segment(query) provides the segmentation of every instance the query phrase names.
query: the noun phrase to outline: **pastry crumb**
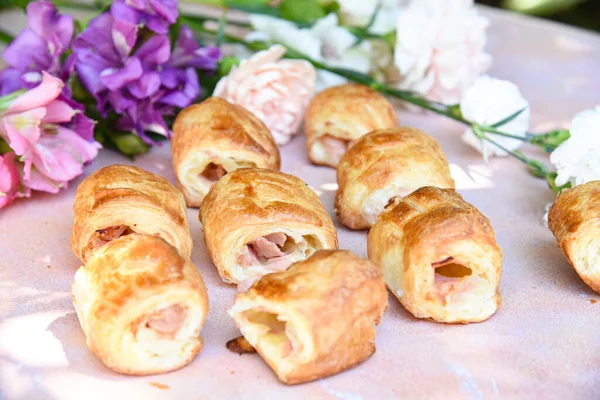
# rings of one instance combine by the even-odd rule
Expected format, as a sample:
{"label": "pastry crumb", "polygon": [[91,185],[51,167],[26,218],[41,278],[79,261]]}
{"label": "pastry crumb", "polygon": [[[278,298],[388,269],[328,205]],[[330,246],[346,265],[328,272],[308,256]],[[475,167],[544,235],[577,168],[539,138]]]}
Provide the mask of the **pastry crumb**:
{"label": "pastry crumb", "polygon": [[597,303],[597,300],[595,299],[591,299],[589,300],[591,304],[593,304]]}
{"label": "pastry crumb", "polygon": [[235,374],[235,370],[231,370],[230,373],[231,374]]}
{"label": "pastry crumb", "polygon": [[242,336],[231,340],[226,343],[226,347],[231,351],[240,354],[238,355],[244,354],[255,353],[256,351],[254,347]]}
{"label": "pastry crumb", "polygon": [[49,269],[52,267],[49,265],[45,266]]}
{"label": "pastry crumb", "polygon": [[170,389],[170,387],[168,385],[157,382],[149,382],[149,385],[153,386],[159,389],[164,390]]}

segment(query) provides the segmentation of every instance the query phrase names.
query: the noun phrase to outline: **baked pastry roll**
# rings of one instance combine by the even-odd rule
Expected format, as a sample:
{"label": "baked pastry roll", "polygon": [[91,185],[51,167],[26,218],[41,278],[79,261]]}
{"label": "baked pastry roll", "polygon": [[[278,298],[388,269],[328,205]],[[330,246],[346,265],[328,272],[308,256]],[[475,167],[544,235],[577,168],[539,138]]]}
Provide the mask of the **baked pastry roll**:
{"label": "baked pastry roll", "polygon": [[600,293],[600,181],[593,181],[577,186],[571,189],[564,190],[558,197],[555,203],[550,209],[548,217],[549,227],[570,263],[584,282],[595,291]]}
{"label": "baked pastry roll", "polygon": [[85,264],[93,252],[100,248],[110,241],[134,232],[161,237],[179,250],[184,257],[189,258],[192,250],[192,240],[187,222],[185,202],[182,195],[169,181],[162,177],[133,166],[115,164],[98,170],[84,180],[77,189],[74,206],[74,221],[71,239],[71,245],[74,253]]}
{"label": "baked pastry roll", "polygon": [[199,207],[211,185],[227,173],[239,168],[254,167],[276,169],[280,169],[280,156],[278,147],[268,128],[257,118],[243,107],[230,103],[224,99],[213,97],[185,109],[179,113],[173,126],[173,137],[171,141],[173,167],[176,175],[177,185],[184,195],[188,207]]}
{"label": "baked pastry roll", "polygon": [[337,167],[337,175],[338,189],[335,202],[335,211],[341,223],[352,229],[358,230],[370,228],[390,200],[395,197],[402,197],[423,186],[435,186],[445,188],[454,188],[455,184],[450,174],[449,164],[439,144],[431,137],[416,129],[403,127],[389,129],[372,132],[362,137],[342,158]]}
{"label": "baked pastry roll", "polygon": [[264,274],[284,270],[293,263],[305,259],[318,250],[325,249],[336,249],[338,245],[336,230],[332,221],[318,197],[301,179],[281,172],[256,168],[237,170],[227,175],[212,186],[200,209],[200,219],[203,225],[205,242],[210,256],[224,281],[228,283],[241,284],[241,290]]}
{"label": "baked pastry roll", "polygon": [[112,241],[93,254],[86,265],[77,271],[72,289],[74,305],[89,348],[108,367],[120,373],[135,375],[145,375],[168,372],[186,366],[202,348],[202,341],[199,335],[208,311],[207,293],[202,276],[192,263],[183,258],[175,248],[160,238],[146,235],[131,234]]}
{"label": "baked pastry roll", "polygon": [[319,251],[308,259],[293,265],[286,271],[264,276],[245,293],[238,294],[229,312],[244,336],[273,370],[281,381],[287,384],[303,383],[332,375],[355,366],[369,358],[375,351],[376,326],[387,307],[387,293],[380,269],[370,261],[362,259],[347,251]]}
{"label": "baked pastry roll", "polygon": [[317,94],[311,101],[308,108],[305,123],[305,128],[309,158],[312,163],[320,165],[335,167],[348,147],[365,134],[374,130],[390,128],[397,126],[397,117],[393,105],[382,95],[367,86],[355,84],[344,84],[344,85],[332,87]]}
{"label": "baked pastry roll", "polygon": [[498,289],[502,266],[502,252],[496,243],[494,231],[488,219],[453,190],[433,187],[423,187],[402,199],[397,198],[380,216],[369,232],[368,239],[368,257],[381,267],[388,287],[406,309],[416,317],[447,323],[464,323],[484,321],[494,314],[502,301]]}

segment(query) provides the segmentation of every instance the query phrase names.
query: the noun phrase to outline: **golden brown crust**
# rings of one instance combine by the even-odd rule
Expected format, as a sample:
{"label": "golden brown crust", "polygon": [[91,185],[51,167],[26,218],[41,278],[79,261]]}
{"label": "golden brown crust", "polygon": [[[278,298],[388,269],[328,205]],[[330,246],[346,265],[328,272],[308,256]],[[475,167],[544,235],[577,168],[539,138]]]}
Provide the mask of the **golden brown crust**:
{"label": "golden brown crust", "polygon": [[[372,132],[362,137],[344,154],[337,167],[338,190],[336,196],[335,211],[340,221],[349,228],[357,230],[369,228],[382,208],[392,197],[409,194],[414,190],[424,186],[435,186],[445,188],[455,188],[455,183],[451,176],[448,161],[440,146],[435,139],[416,129],[405,127],[399,127]],[[375,198],[381,195],[381,199]]]}
{"label": "golden brown crust", "polygon": [[397,117],[393,105],[381,94],[366,86],[355,84],[346,84],[326,89],[313,97],[307,110],[305,126],[309,159],[315,164],[335,167],[338,161],[335,157],[319,157],[312,147],[326,136],[338,139],[351,144],[365,134],[374,130],[390,128],[397,125]]}
{"label": "golden brown crust", "polygon": [[[106,365],[117,372],[134,375],[144,375],[166,372],[180,368],[189,363],[203,347],[199,332],[205,320],[208,310],[208,300],[203,278],[193,264],[182,257],[176,249],[160,238],[145,235],[131,234],[110,242],[93,254],[85,267],[81,267],[77,273],[73,289],[74,304],[82,327],[86,335],[88,347]],[[185,314],[171,335],[151,330],[152,319],[163,310],[173,306],[177,307]]]}
{"label": "golden brown crust", "polygon": [[[368,257],[382,268],[389,289],[412,314],[419,318],[430,318],[438,322],[455,323],[480,322],[490,317],[497,309],[501,301],[498,289],[502,266],[502,252],[496,243],[494,231],[488,219],[453,190],[433,187],[423,187],[402,199],[395,199],[380,216],[369,232],[368,241]],[[446,283],[451,290],[446,294],[442,294],[440,277],[436,272],[438,268],[448,264],[463,266],[470,270],[469,275],[457,276],[458,280]]]}
{"label": "golden brown crust", "polygon": [[551,208],[548,217],[549,226],[563,252],[582,280],[595,291],[600,293],[600,238],[600,181],[592,181],[571,189],[564,190],[558,197],[555,203]]}
{"label": "golden brown crust", "polygon": [[[319,251],[305,261],[294,264],[287,271],[266,275],[246,292],[238,295],[230,313],[246,337],[275,372],[280,380],[287,384],[299,384],[332,375],[360,364],[375,352],[375,328],[387,306],[387,293],[380,269],[370,261],[362,259],[347,251]],[[286,332],[294,335],[291,354],[281,357],[271,351],[265,342],[263,333],[249,322],[246,316],[249,310],[277,314],[291,326],[286,327]]]}
{"label": "golden brown crust", "polygon": [[273,170],[253,168],[240,169],[228,174],[212,186],[201,207],[199,217],[204,229],[204,237],[208,252],[213,262],[217,267],[221,276],[226,282],[239,283],[232,271],[238,266],[237,254],[243,245],[258,237],[274,232],[281,232],[313,237],[316,241],[314,250],[325,249],[336,249],[338,245],[337,234],[333,223],[316,193],[297,177]]}
{"label": "golden brown crust", "polygon": [[[198,171],[189,171],[199,165],[214,162],[226,168],[227,172],[238,167],[253,167],[275,169],[280,169],[280,156],[278,147],[268,128],[257,118],[251,113],[239,105],[232,104],[221,98],[212,97],[200,103],[190,106],[180,112],[173,126],[173,137],[171,142],[173,167],[177,178],[177,185],[184,195],[188,206],[193,207],[199,207],[208,188],[197,194],[190,186],[189,180],[200,177]],[[189,174],[195,174],[188,178]]]}
{"label": "golden brown crust", "polygon": [[74,221],[71,239],[71,245],[74,253],[85,264],[97,247],[93,244],[99,234],[113,227],[125,227],[134,232],[159,236],[177,248],[183,256],[189,258],[192,250],[192,241],[187,221],[185,204],[182,194],[165,178],[133,166],[115,164],[98,170],[84,180],[77,189],[74,205]]}

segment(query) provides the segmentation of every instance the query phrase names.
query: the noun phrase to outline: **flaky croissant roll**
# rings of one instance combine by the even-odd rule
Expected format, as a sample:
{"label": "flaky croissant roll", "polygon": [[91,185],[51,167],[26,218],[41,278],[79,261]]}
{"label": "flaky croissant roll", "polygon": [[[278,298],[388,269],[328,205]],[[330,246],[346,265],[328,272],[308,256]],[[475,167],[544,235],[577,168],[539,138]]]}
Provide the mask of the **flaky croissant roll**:
{"label": "flaky croissant roll", "polygon": [[335,211],[340,221],[349,228],[357,230],[370,228],[390,200],[395,197],[402,197],[423,186],[435,186],[445,188],[454,188],[455,184],[450,174],[449,164],[439,144],[431,137],[416,129],[404,127],[376,131],[363,136],[342,158],[337,167],[338,190],[336,196]]}
{"label": "flaky croissant roll", "polygon": [[74,223],[71,238],[71,245],[74,253],[85,264],[93,252],[100,248],[110,241],[133,232],[161,237],[179,250],[184,257],[189,258],[192,250],[192,241],[186,216],[186,208],[182,194],[168,181],[164,178],[136,167],[116,164],[98,170],[84,180],[77,189],[74,207]]}
{"label": "flaky croissant roll", "polygon": [[173,127],[174,134],[171,142],[173,167],[177,178],[177,186],[184,194],[188,207],[199,207],[211,185],[227,173],[239,168],[258,167],[278,170],[280,166],[280,156],[278,147],[268,128],[250,112],[238,105],[232,104],[223,99],[213,97],[185,109],[179,113]]}
{"label": "flaky croissant roll", "polygon": [[200,219],[203,225],[205,242],[210,256],[225,282],[239,284],[244,281],[243,288],[252,281],[267,273],[284,270],[293,263],[305,259],[320,249],[336,249],[338,245],[337,234],[332,221],[318,197],[303,181],[296,177],[276,171],[263,169],[241,169],[228,174],[212,186],[200,209]]}
{"label": "flaky croissant roll", "polygon": [[381,267],[388,287],[408,311],[418,318],[425,318],[447,323],[464,323],[484,321],[495,313],[500,304],[501,298],[498,288],[502,266],[502,252],[496,243],[494,231],[486,217],[453,190],[425,186],[402,199],[397,199],[381,214],[368,235],[368,257]]}
{"label": "flaky croissant roll", "polygon": [[257,282],[246,292],[238,295],[229,313],[235,321],[244,336],[256,349],[282,382],[289,384],[297,384],[329,376],[357,365],[369,358],[375,351],[376,326],[387,306],[387,293],[380,269],[368,260],[364,260],[346,251],[319,251],[307,260],[295,264],[286,271],[267,275]]}
{"label": "flaky croissant roll", "polygon": [[315,164],[335,167],[348,147],[366,133],[376,130],[395,127],[397,123],[397,117],[393,105],[383,96],[365,85],[349,84],[328,88],[317,94],[311,101],[308,108],[305,123],[308,153],[310,161]]}
{"label": "flaky croissant roll", "polygon": [[86,336],[88,347],[103,363],[117,372],[134,375],[144,375],[168,372],[186,366],[202,348],[202,341],[199,335],[208,311],[207,292],[200,272],[173,247],[160,238],[144,235],[132,234],[110,242],[92,255],[87,264],[77,271],[72,290],[74,303],[81,326]]}
{"label": "flaky croissant roll", "polygon": [[551,208],[548,217],[549,227],[570,263],[584,282],[595,291],[600,293],[600,181],[592,181],[582,185],[579,185],[572,189],[564,190],[558,197],[555,203]]}

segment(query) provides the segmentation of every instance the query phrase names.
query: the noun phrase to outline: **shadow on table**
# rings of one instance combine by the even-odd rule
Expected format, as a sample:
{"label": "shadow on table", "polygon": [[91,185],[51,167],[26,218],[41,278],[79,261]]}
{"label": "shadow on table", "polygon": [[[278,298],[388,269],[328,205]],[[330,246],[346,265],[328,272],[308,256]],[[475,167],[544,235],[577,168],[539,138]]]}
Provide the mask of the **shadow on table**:
{"label": "shadow on table", "polygon": [[123,380],[122,376],[115,373],[110,370],[99,360],[95,356],[87,347],[85,335],[81,329],[79,323],[76,313],[70,313],[56,319],[45,329],[52,334],[60,343],[70,368],[74,369],[78,372],[98,378],[109,380]]}

